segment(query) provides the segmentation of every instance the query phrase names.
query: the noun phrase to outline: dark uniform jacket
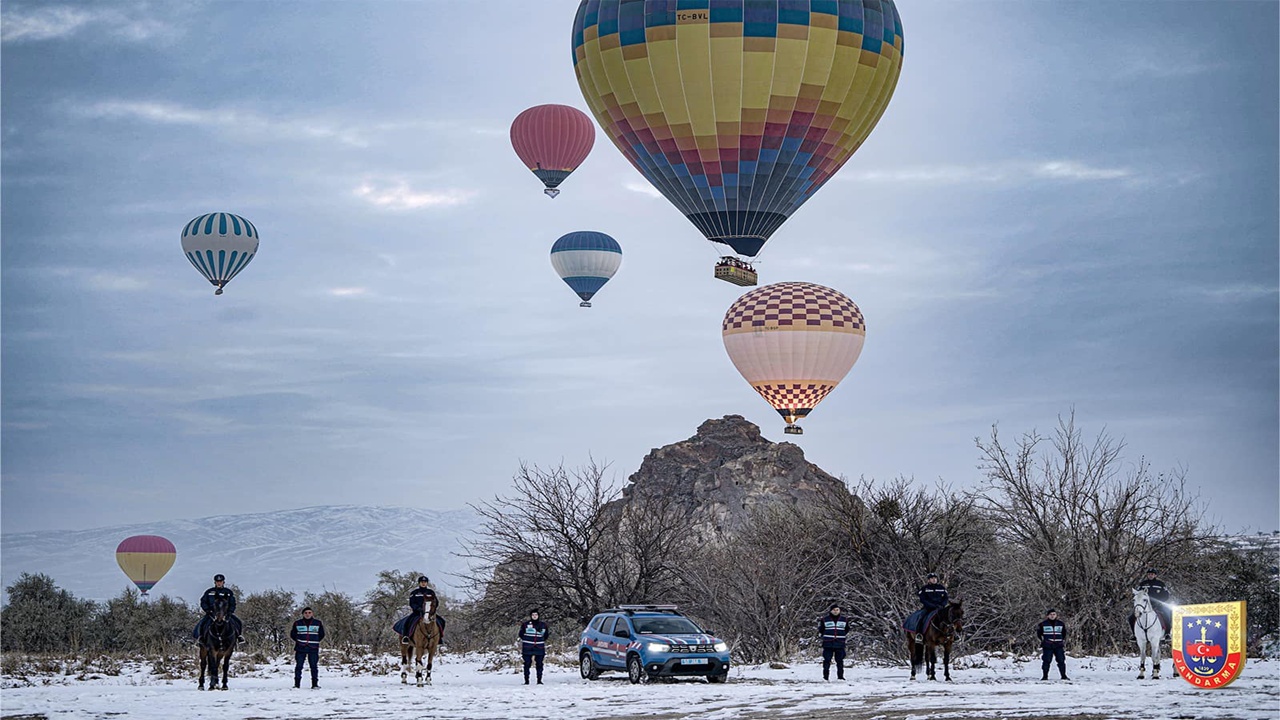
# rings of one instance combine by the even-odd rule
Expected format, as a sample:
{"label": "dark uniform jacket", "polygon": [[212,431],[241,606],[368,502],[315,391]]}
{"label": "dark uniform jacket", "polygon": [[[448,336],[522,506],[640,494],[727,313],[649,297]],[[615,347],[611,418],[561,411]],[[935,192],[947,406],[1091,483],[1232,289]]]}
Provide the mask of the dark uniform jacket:
{"label": "dark uniform jacket", "polygon": [[947,606],[949,599],[948,593],[946,587],[937,583],[930,583],[923,586],[919,592],[918,596],[921,603],[927,611],[931,611],[938,610]]}
{"label": "dark uniform jacket", "polygon": [[305,652],[317,650],[326,633],[322,623],[317,617],[312,619],[300,618],[295,621],[290,632],[290,636],[295,642],[295,652]]}
{"label": "dark uniform jacket", "polygon": [[1037,627],[1036,633],[1042,644],[1042,648],[1049,648],[1062,647],[1065,641],[1066,631],[1065,624],[1060,620],[1043,619]]}
{"label": "dark uniform jacket", "polygon": [[412,610],[418,614],[423,614],[426,610],[428,604],[433,613],[438,607],[438,599],[434,591],[430,588],[422,588],[420,587],[413,590],[409,596],[409,604]]}
{"label": "dark uniform jacket", "polygon": [[542,620],[527,620],[521,625],[518,635],[521,645],[521,655],[545,655],[546,649],[546,641],[548,637],[548,627]]}
{"label": "dark uniform jacket", "polygon": [[836,648],[843,649],[846,645],[846,637],[849,625],[848,618],[843,614],[838,616],[829,614],[819,620],[818,628],[823,648]]}
{"label": "dark uniform jacket", "polygon": [[1145,589],[1151,599],[1166,602],[1170,601],[1170,594],[1169,590],[1163,581],[1159,579],[1144,579],[1138,584],[1138,589]]}
{"label": "dark uniform jacket", "polygon": [[234,613],[236,608],[236,601],[235,596],[231,589],[226,587],[219,588],[215,586],[206,590],[200,601],[200,605],[206,614],[213,612],[216,600],[225,598],[227,601],[227,613]]}

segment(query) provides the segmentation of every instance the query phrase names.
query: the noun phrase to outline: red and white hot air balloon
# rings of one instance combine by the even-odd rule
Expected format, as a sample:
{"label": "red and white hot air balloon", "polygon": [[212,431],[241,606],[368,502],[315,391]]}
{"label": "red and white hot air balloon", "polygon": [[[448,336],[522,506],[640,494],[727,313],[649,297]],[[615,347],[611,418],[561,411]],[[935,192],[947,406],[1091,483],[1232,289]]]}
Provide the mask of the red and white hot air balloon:
{"label": "red and white hot air balloon", "polygon": [[854,302],[838,291],[816,284],[801,282],[783,282],[760,287],[741,296],[727,311],[722,324],[723,342],[731,361],[747,381],[788,423],[784,431],[788,434],[803,434],[796,422],[810,413],[842,380],[859,358],[865,338],[865,325],[862,313]]}
{"label": "red and white hot air balloon", "polygon": [[559,194],[558,186],[583,162],[593,147],[596,128],[588,116],[573,107],[554,104],[547,104],[529,108],[519,114],[511,125],[510,136],[513,147],[521,160],[545,185],[544,193],[553,198]]}

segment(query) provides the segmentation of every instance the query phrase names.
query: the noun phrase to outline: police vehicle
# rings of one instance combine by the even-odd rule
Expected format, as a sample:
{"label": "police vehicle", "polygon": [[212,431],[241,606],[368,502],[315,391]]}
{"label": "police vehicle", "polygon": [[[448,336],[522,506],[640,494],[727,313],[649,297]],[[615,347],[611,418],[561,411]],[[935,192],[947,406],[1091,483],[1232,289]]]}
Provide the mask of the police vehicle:
{"label": "police vehicle", "polygon": [[725,683],[730,667],[729,645],[705,631],[678,611],[676,605],[623,605],[596,614],[580,637],[579,662],[581,676],[587,680],[595,680],[604,672],[625,671],[631,683],[639,683],[654,678],[700,676],[713,683]]}

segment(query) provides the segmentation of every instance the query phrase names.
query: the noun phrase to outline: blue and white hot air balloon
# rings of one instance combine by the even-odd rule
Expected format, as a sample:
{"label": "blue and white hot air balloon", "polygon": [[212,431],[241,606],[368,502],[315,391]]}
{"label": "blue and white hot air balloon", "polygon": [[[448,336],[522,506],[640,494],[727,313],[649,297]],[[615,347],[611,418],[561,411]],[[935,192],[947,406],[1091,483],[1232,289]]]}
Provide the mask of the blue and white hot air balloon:
{"label": "blue and white hot air balloon", "polygon": [[550,253],[551,263],[558,274],[581,299],[580,307],[591,307],[590,299],[616,272],[621,264],[622,252],[620,245],[611,237],[603,233],[592,231],[576,231],[564,235],[555,242]]}
{"label": "blue and white hot air balloon", "polygon": [[210,213],[195,218],[186,225],[182,233],[182,248],[191,264],[216,288],[215,295],[222,295],[224,286],[242,270],[255,257],[259,244],[259,235],[254,225],[242,217],[229,213]]}

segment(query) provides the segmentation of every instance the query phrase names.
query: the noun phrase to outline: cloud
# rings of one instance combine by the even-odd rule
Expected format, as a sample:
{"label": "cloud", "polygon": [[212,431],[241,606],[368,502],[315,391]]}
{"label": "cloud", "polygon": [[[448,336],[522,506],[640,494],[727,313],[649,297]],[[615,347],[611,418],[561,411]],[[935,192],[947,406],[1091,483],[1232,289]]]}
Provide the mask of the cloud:
{"label": "cloud", "polygon": [[936,185],[954,185],[979,183],[996,184],[1022,182],[1031,180],[1066,181],[1140,181],[1142,176],[1130,168],[1118,167],[1094,167],[1082,162],[1066,160],[995,164],[920,166],[888,171],[865,171],[836,175],[837,180],[860,182]]}
{"label": "cloud", "polygon": [[93,119],[129,119],[158,124],[193,126],[238,133],[254,134],[291,139],[334,140],[346,145],[363,148],[370,144],[364,133],[357,129],[342,126],[324,119],[308,118],[269,119],[255,113],[233,108],[199,109],[161,101],[134,101],[110,100],[91,104],[73,109],[76,114]]}
{"label": "cloud", "polygon": [[102,273],[97,273],[90,276],[87,281],[90,287],[94,289],[112,292],[128,292],[144,290],[148,287],[147,283],[135,277]]}
{"label": "cloud", "polygon": [[327,291],[329,295],[337,297],[352,297],[365,295],[367,293],[367,289],[362,287],[341,287],[337,288],[332,288]]}
{"label": "cloud", "polygon": [[92,28],[100,35],[133,42],[140,42],[159,37],[172,37],[176,31],[170,25],[152,17],[136,17],[146,11],[145,5],[128,8],[73,7],[65,6],[44,6],[33,9],[23,8],[7,9],[0,31],[0,42],[42,41],[69,38],[84,30]]}
{"label": "cloud", "polygon": [[366,180],[353,190],[353,194],[380,208],[391,210],[411,210],[427,208],[444,208],[465,204],[475,197],[475,191],[453,188],[438,190],[416,190],[410,187],[407,181],[401,180],[380,181]]}
{"label": "cloud", "polygon": [[1070,161],[1053,161],[1042,163],[1033,169],[1032,175],[1041,178],[1071,180],[1111,180],[1131,178],[1134,174],[1131,170],[1124,168],[1094,168],[1081,163]]}
{"label": "cloud", "polygon": [[1192,291],[1204,296],[1209,300],[1221,302],[1245,302],[1258,299],[1273,297],[1280,293],[1280,287],[1273,285],[1250,283],[1235,284],[1213,287],[1203,287],[1193,288]]}
{"label": "cloud", "polygon": [[623,187],[627,190],[648,196],[654,198],[663,198],[662,194],[647,182],[635,180],[630,180],[624,183]]}

